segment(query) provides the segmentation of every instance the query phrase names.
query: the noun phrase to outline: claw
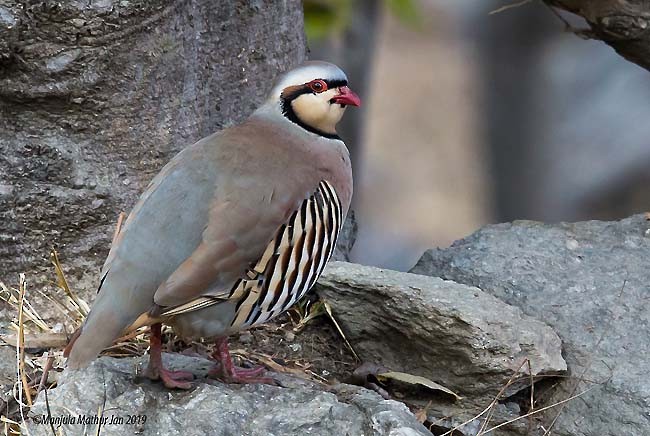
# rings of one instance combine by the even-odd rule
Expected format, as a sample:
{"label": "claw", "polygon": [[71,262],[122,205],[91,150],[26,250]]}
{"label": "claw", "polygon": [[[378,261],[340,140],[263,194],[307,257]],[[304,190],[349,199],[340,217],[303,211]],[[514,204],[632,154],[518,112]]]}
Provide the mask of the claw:
{"label": "claw", "polygon": [[265,384],[276,385],[276,383],[271,377],[259,377],[265,370],[264,366],[259,366],[252,368],[240,368],[235,366],[232,361],[229,351],[227,338],[219,338],[216,343],[216,349],[212,356],[218,363],[208,373],[208,377],[218,378],[227,383],[252,384],[260,383]]}
{"label": "claw", "polygon": [[172,371],[161,368],[159,371],[159,378],[167,388],[174,389],[182,389],[186,390],[192,388],[192,383],[182,380],[193,380],[194,378],[193,374],[185,371]]}
{"label": "claw", "polygon": [[[254,377],[258,376],[264,372],[266,368],[262,366],[257,366],[253,368],[243,368],[234,366],[233,369],[238,376],[247,377]],[[213,378],[223,378],[223,372],[221,364],[218,361],[213,368],[208,371],[208,377]]]}

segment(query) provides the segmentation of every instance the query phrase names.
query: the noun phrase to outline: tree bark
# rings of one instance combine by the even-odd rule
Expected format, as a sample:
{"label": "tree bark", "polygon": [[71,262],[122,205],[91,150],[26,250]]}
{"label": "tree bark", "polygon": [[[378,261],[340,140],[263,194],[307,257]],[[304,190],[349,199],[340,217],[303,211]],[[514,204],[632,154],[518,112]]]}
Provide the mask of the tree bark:
{"label": "tree bark", "polygon": [[591,29],[584,34],[588,37],[601,40],[612,47],[618,53],[626,59],[650,71],[650,3],[646,0],[544,0],[550,6],[555,7],[571,12],[584,18]]}
{"label": "tree bark", "polygon": [[14,283],[15,273],[28,271],[33,283],[54,278],[47,258],[52,244],[59,248],[61,259],[77,288],[94,288],[98,271],[105,258],[119,212],[128,212],[149,181],[173,155],[184,147],[221,128],[244,119],[262,101],[277,74],[302,62],[305,55],[302,9],[300,0],[269,2],[239,0],[224,2],[210,0],[144,1],[103,0],[83,2],[26,1],[0,0],[0,278]]}

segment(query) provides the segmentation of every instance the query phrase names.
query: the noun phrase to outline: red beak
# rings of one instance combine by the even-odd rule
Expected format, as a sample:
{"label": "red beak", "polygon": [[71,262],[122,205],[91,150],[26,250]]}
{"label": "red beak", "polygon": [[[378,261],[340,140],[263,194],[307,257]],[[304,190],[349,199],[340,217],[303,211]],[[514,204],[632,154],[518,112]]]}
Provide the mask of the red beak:
{"label": "red beak", "polygon": [[361,105],[361,101],[358,95],[351,90],[348,86],[343,86],[339,88],[340,93],[331,100],[336,103],[343,105],[349,105],[358,107]]}

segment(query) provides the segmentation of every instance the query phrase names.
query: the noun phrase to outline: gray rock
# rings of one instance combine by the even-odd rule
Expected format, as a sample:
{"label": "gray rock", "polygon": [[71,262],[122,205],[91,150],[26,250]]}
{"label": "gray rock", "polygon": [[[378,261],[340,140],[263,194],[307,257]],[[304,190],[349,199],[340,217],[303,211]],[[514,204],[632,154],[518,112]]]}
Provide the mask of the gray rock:
{"label": "gray rock", "polygon": [[[650,224],[643,216],[638,215],[616,222],[593,221],[552,225],[526,221],[489,226],[445,249],[434,249],[426,253],[411,272],[437,276],[480,288],[542,320],[554,328],[563,340],[565,356],[572,376],[549,400],[549,404],[590,388],[580,399],[567,402],[553,430],[554,435],[650,435],[650,359],[650,312],[648,305],[650,294]],[[546,418],[551,421],[558,412],[551,411]]]}
{"label": "gray rock", "polygon": [[[109,420],[101,429],[101,435],[123,435],[127,434],[154,435],[251,435],[269,436],[314,435],[362,435],[420,436],[431,435],[404,405],[395,401],[385,400],[375,393],[359,387],[344,385],[328,388],[287,376],[275,376],[285,387],[262,385],[227,385],[219,382],[202,379],[196,380],[196,388],[190,391],[169,391],[159,384],[143,380],[134,382],[134,371],[142,365],[142,359],[119,359],[102,357],[83,370],[65,373],[58,388],[49,391],[48,398],[52,417],[75,417],[76,423],[63,426],[64,434],[94,434],[98,425],[91,424],[86,427],[79,423],[78,416],[96,417],[101,406],[104,410],[103,416]],[[164,355],[165,362],[173,369],[183,368],[203,377],[212,363],[203,359],[179,355]],[[40,394],[30,413],[30,435],[52,435],[49,425],[37,424],[47,413],[44,395]],[[135,424],[126,424],[128,416],[136,416]],[[119,424],[118,418],[123,418],[126,422]]]}
{"label": "gray rock", "polygon": [[14,348],[7,346],[0,346],[0,386],[13,384],[16,377],[16,353]]}
{"label": "gray rock", "polygon": [[14,348],[7,346],[0,346],[0,406],[3,406],[11,399],[13,386],[16,379],[16,353]]}
{"label": "gray rock", "polygon": [[358,226],[354,210],[350,210],[339,235],[335,249],[335,250],[332,256],[332,260],[343,261],[350,261],[350,254],[356,241],[358,230]]}
{"label": "gray rock", "polygon": [[[438,398],[431,406],[432,413],[438,418],[451,415],[464,419],[471,418],[485,407],[514,374],[524,376],[528,367],[521,364],[529,358],[534,378],[558,374],[567,369],[561,354],[561,340],[550,327],[476,288],[440,279],[334,261],[327,267],[317,286],[317,292],[331,304],[334,315],[354,348],[363,360],[388,367],[389,369],[427,377],[465,397],[455,405],[445,398]],[[522,381],[514,384],[506,391],[506,397],[530,385],[529,377],[522,377]],[[518,416],[504,409],[505,416]]]}

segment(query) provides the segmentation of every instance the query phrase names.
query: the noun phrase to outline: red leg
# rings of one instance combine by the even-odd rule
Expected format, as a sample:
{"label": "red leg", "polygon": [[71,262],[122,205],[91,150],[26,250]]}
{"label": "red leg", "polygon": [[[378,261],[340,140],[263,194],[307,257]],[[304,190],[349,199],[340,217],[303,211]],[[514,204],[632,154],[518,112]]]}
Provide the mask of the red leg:
{"label": "red leg", "polygon": [[182,380],[192,380],[194,376],[192,373],[184,371],[172,371],[164,368],[162,362],[161,347],[162,343],[161,330],[161,323],[151,325],[150,346],[150,358],[147,370],[147,376],[153,380],[161,380],[166,387],[172,389],[176,388],[181,389],[190,389],[192,385],[188,382]]}
{"label": "red leg", "polygon": [[274,380],[268,377],[260,377],[260,374],[266,369],[263,367],[259,367],[248,369],[235,367],[229,352],[227,337],[217,339],[216,344],[216,349],[213,356],[218,363],[216,367],[208,373],[211,376],[217,376],[227,383],[239,383],[244,384],[253,383],[276,384]]}

